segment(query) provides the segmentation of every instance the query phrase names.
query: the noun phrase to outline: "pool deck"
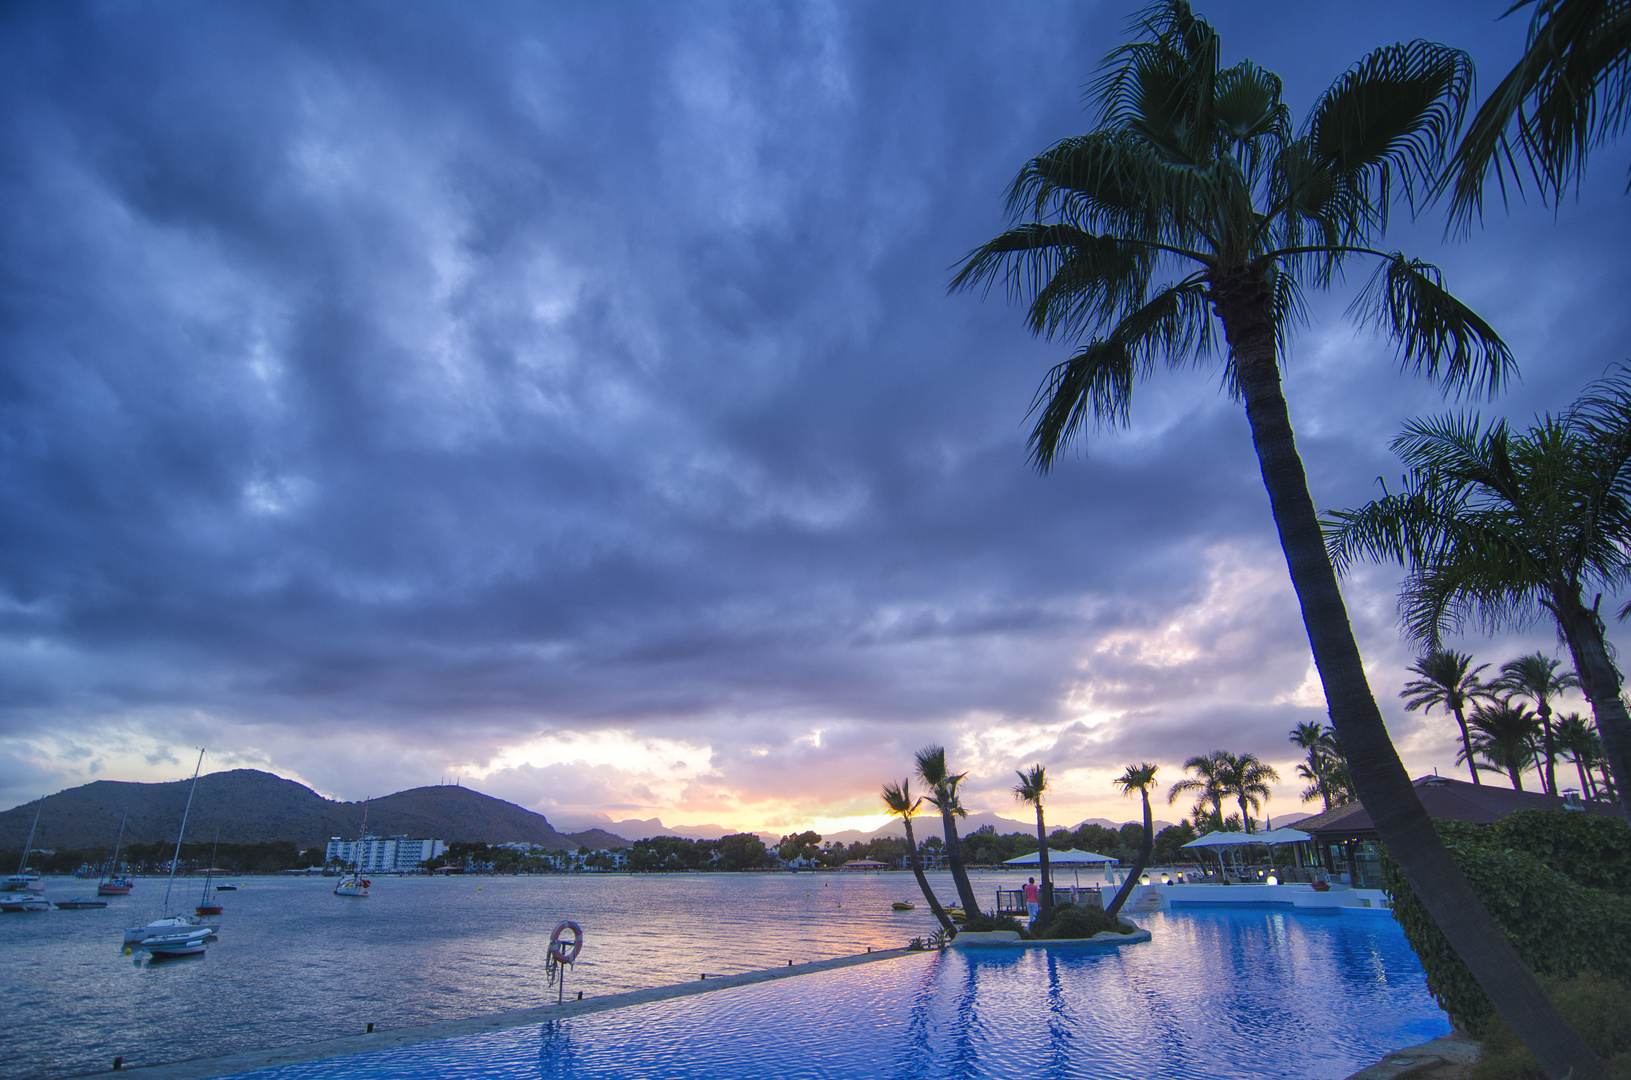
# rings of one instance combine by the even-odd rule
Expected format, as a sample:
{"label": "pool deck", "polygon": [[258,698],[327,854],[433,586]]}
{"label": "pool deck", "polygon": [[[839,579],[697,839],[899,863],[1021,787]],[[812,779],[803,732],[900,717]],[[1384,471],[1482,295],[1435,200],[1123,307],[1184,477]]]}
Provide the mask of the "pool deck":
{"label": "pool deck", "polygon": [[[696,995],[710,992],[915,955],[933,955],[932,951],[921,952],[893,949],[731,975],[708,976],[697,981],[650,988],[550,1005],[388,1030],[382,1030],[297,1045],[154,1065],[126,1064],[117,1074],[138,1076],[144,1080],[200,1080],[459,1037]],[[83,1075],[105,1076],[113,1073],[112,1069]]]}

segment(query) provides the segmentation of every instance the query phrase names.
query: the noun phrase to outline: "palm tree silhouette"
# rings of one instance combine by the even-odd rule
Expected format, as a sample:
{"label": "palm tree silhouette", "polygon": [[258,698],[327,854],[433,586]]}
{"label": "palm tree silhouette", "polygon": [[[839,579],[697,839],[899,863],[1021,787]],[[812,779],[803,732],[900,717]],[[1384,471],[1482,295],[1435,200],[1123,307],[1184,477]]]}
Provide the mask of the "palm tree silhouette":
{"label": "palm tree silhouette", "polygon": [[1041,900],[1039,914],[1039,922],[1044,925],[1051,922],[1054,904],[1053,887],[1049,869],[1047,836],[1044,819],[1043,798],[1048,786],[1044,766],[1037,763],[1026,770],[1016,772],[1020,782],[1012,789],[1017,800],[1032,805],[1036,812],[1039,849],[1039,871],[1041,879]]}
{"label": "palm tree silhouette", "polygon": [[1242,826],[1247,833],[1254,831],[1250,811],[1254,811],[1269,800],[1272,793],[1267,783],[1280,780],[1277,771],[1253,754],[1248,753],[1241,755],[1229,755],[1225,758],[1222,779],[1226,794],[1235,798],[1241,810]]}
{"label": "palm tree silhouette", "polygon": [[1543,737],[1544,769],[1541,773],[1544,790],[1557,795],[1554,761],[1556,753],[1551,722],[1551,699],[1568,690],[1580,688],[1579,678],[1573,671],[1556,674],[1560,661],[1538,652],[1508,662],[1502,666],[1501,674],[1492,684],[1491,688],[1505,694],[1526,697],[1534,702]]}
{"label": "palm tree silhouette", "polygon": [[1187,777],[1173,784],[1168,793],[1168,804],[1175,802],[1179,795],[1193,792],[1198,796],[1197,809],[1209,802],[1212,808],[1209,825],[1211,831],[1221,829],[1223,825],[1222,802],[1228,793],[1225,785],[1225,771],[1231,756],[1227,751],[1216,750],[1208,754],[1193,756],[1184,761],[1184,771],[1196,773],[1195,777]]}
{"label": "palm tree silhouette", "polygon": [[1136,765],[1128,765],[1124,772],[1112,782],[1126,796],[1137,790],[1142,798],[1143,820],[1143,837],[1130,870],[1106,911],[1113,918],[1117,915],[1149,864],[1153,848],[1153,818],[1149,796],[1149,791],[1154,782],[1157,766],[1147,762]]}
{"label": "palm tree silhouette", "polygon": [[1302,722],[1290,734],[1290,741],[1306,751],[1306,762],[1297,766],[1298,776],[1311,782],[1301,796],[1305,803],[1317,798],[1322,799],[1324,811],[1330,811],[1334,800],[1341,802],[1349,786],[1346,775],[1346,766],[1334,731],[1317,722]]}
{"label": "palm tree silhouette", "polygon": [[1403,363],[1457,390],[1495,388],[1513,367],[1509,350],[1490,326],[1446,290],[1436,266],[1377,247],[1396,195],[1412,199],[1427,188],[1463,115],[1472,80],[1471,60],[1461,51],[1422,41],[1378,48],[1343,75],[1318,98],[1299,132],[1294,130],[1279,78],[1247,60],[1224,68],[1220,36],[1182,0],[1164,0],[1137,16],[1138,39],[1111,54],[1096,88],[1102,123],[1087,135],[1065,139],[1028,162],[1009,189],[1011,228],[970,253],[950,284],[953,290],[1005,284],[1011,295],[1028,299],[1032,333],[1087,343],[1051,372],[1038,394],[1030,448],[1036,467],[1046,471],[1085,424],[1127,422],[1133,386],[1161,361],[1178,368],[1218,355],[1214,316],[1222,330],[1222,382],[1244,404],[1263,480],[1333,722],[1348,753],[1352,778],[1380,836],[1451,945],[1547,1072],[1598,1075],[1604,1068],[1518,959],[1438,837],[1391,742],[1368,682],[1307,485],[1280,379],[1280,350],[1302,312],[1302,287],[1327,288],[1355,260],[1374,260],[1378,268],[1356,308],[1397,342]]}
{"label": "palm tree silhouette", "polygon": [[1537,763],[1534,740],[1539,728],[1536,716],[1520,705],[1515,705],[1509,700],[1480,705],[1474,710],[1469,722],[1474,730],[1473,745],[1475,752],[1487,763],[1477,766],[1492,771],[1505,771],[1518,791],[1524,791],[1520,773]]}
{"label": "palm tree silhouette", "polygon": [[1558,720],[1555,731],[1558,748],[1569,756],[1576,766],[1581,785],[1580,792],[1583,797],[1595,800],[1599,794],[1591,770],[1599,763],[1601,756],[1600,741],[1588,723],[1577,713],[1571,713]]}
{"label": "palm tree silhouette", "polygon": [[911,796],[908,778],[899,783],[887,782],[882,789],[882,799],[890,813],[901,818],[905,829],[909,862],[929,908],[949,936],[956,936],[956,927],[932,890],[924,872],[916,842],[911,819],[917,812],[924,799]]}
{"label": "palm tree silhouette", "polygon": [[923,799],[941,812],[947,863],[958,892],[960,904],[967,916],[972,917],[980,911],[963,862],[955,818],[968,816],[961,803],[958,789],[966,773],[952,774],[947,767],[945,749],[937,744],[918,750],[915,757],[917,775],[930,789]]}
{"label": "palm tree silhouette", "polygon": [[1403,488],[1356,509],[1330,514],[1326,523],[1330,553],[1339,569],[1358,558],[1401,563],[1408,570],[1401,606],[1408,634],[1433,645],[1445,630],[1473,621],[1483,629],[1527,626],[1543,613],[1552,617],[1569,647],[1580,684],[1590,704],[1622,805],[1631,816],[1631,717],[1621,696],[1622,678],[1609,653],[1598,605],[1601,594],[1631,580],[1631,372],[1623,368],[1592,386],[1560,416],[1546,415],[1523,433],[1513,433],[1503,420],[1487,425],[1474,413],[1411,421],[1392,446],[1409,469]]}
{"label": "palm tree silhouette", "polygon": [[[1410,669],[1421,677],[1407,683],[1399,696],[1405,698],[1407,712],[1422,708],[1429,714],[1436,705],[1450,711],[1456,719],[1462,736],[1463,756],[1470,761],[1474,752],[1465,713],[1466,707],[1481,697],[1487,697],[1490,691],[1480,682],[1478,675],[1490,665],[1484,664],[1470,670],[1472,655],[1445,648],[1431,648],[1417,659]],[[1473,784],[1482,784],[1477,767],[1469,764]]]}

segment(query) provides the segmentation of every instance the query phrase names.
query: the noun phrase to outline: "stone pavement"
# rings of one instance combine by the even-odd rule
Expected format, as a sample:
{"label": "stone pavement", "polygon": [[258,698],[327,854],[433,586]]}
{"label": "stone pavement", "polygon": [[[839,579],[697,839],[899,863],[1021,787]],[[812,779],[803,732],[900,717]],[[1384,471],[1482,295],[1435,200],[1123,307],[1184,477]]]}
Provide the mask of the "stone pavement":
{"label": "stone pavement", "polygon": [[1478,1060],[1480,1044],[1465,1036],[1453,1033],[1422,1044],[1394,1051],[1378,1062],[1350,1076],[1347,1080],[1397,1080],[1404,1077],[1417,1076],[1445,1065],[1470,1065]]}

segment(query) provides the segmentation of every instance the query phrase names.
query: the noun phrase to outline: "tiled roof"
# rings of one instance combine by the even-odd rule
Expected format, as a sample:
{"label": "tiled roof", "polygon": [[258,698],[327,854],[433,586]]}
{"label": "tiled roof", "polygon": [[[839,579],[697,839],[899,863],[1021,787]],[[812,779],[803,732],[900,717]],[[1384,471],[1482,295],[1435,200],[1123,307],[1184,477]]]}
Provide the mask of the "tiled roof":
{"label": "tiled roof", "polygon": [[[1435,775],[1415,779],[1413,785],[1430,817],[1489,824],[1523,809],[1563,809],[1563,797],[1522,791],[1494,785],[1480,785]],[[1298,821],[1294,827],[1318,839],[1335,839],[1376,833],[1371,817],[1361,804],[1356,802]],[[1584,803],[1586,812],[1606,816],[1620,816],[1622,812],[1617,803],[1598,801]]]}

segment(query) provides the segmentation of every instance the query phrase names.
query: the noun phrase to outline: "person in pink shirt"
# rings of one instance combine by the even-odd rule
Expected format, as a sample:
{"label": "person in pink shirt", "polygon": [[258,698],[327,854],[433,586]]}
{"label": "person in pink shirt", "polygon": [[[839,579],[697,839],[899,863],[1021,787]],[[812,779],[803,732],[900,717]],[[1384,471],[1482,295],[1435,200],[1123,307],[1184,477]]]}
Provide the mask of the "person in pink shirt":
{"label": "person in pink shirt", "polygon": [[1033,921],[1037,918],[1039,911],[1040,891],[1034,877],[1029,879],[1027,883],[1023,888],[1023,894],[1029,916]]}

